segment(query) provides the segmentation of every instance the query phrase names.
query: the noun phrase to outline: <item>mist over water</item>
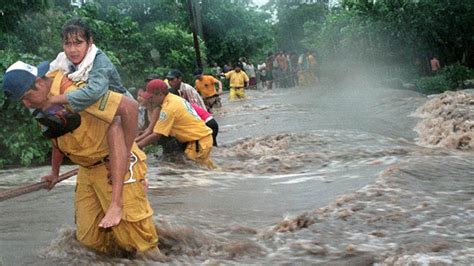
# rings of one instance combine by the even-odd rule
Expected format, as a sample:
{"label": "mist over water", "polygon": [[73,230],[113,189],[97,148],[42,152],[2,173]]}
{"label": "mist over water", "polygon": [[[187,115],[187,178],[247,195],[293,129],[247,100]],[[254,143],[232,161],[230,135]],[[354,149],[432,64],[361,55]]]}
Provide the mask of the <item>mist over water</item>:
{"label": "mist over water", "polygon": [[[343,89],[314,88],[276,89],[269,91],[247,91],[248,99],[238,102],[224,102],[223,108],[214,114],[221,129],[218,139],[221,146],[213,150],[212,156],[219,168],[215,171],[202,170],[183,158],[165,158],[149,155],[149,198],[155,212],[154,217],[160,237],[160,249],[174,264],[262,263],[266,264],[283,263],[366,265],[375,263],[396,264],[470,264],[474,262],[472,231],[474,209],[472,178],[474,174],[472,143],[473,93],[466,91],[454,92],[428,97],[410,91],[379,88],[350,86]],[[49,192],[42,191],[0,203],[3,215],[0,219],[0,258],[5,265],[20,264],[136,264],[148,263],[127,254],[101,255],[84,248],[74,239],[73,202],[74,181],[70,181]],[[33,181],[49,168],[24,169],[12,178],[12,171],[0,172],[2,189]]]}

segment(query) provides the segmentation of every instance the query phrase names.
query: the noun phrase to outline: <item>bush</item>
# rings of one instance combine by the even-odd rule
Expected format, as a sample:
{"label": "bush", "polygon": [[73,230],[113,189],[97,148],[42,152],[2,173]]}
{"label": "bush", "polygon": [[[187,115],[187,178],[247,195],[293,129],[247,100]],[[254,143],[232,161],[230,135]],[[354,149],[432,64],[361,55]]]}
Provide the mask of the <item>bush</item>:
{"label": "bush", "polygon": [[468,68],[464,66],[459,63],[456,63],[451,65],[447,66],[440,71],[439,75],[442,75],[446,79],[449,84],[450,89],[464,88],[464,81],[468,79],[472,76],[472,71]]}
{"label": "bush", "polygon": [[455,90],[464,88],[464,81],[472,77],[474,73],[470,69],[456,62],[455,64],[444,67],[443,69],[437,72],[435,76],[427,77],[422,77],[415,83],[417,90],[423,93],[439,93],[443,92],[447,90]]}
{"label": "bush", "polygon": [[[29,165],[35,163],[43,163],[47,157],[50,149],[50,142],[43,138],[36,124],[33,120],[28,110],[19,103],[6,100],[2,92],[0,95],[0,151],[0,168],[6,165]],[[26,54],[19,54],[9,51],[0,50],[0,83],[3,83],[3,74],[8,66],[18,60],[33,64],[37,64],[41,59],[32,55]]]}
{"label": "bush", "polygon": [[420,78],[419,80],[415,82],[416,90],[422,93],[429,94],[440,93],[450,89],[450,85],[449,82],[444,75],[434,75],[436,76],[424,77]]}

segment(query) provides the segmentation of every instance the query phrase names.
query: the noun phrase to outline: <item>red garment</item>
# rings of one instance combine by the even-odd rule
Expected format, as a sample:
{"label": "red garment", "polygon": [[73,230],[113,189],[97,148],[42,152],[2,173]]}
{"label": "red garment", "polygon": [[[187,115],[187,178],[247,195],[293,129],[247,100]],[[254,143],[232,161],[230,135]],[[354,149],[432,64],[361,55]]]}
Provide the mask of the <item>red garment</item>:
{"label": "red garment", "polygon": [[211,119],[213,119],[212,115],[208,112],[197,105],[193,103],[191,103],[191,105],[197,113],[201,119],[205,122],[207,122]]}

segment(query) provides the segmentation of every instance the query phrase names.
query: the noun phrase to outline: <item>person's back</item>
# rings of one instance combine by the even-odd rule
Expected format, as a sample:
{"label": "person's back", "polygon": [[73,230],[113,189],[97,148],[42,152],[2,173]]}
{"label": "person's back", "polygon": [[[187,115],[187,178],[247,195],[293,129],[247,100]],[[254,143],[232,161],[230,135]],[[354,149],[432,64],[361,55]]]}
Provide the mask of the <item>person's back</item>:
{"label": "person's back", "polygon": [[207,75],[202,75],[202,79],[196,79],[195,84],[196,89],[201,95],[204,98],[213,96],[217,94],[217,90],[216,90],[215,86],[218,82],[213,76]]}
{"label": "person's back", "polygon": [[438,71],[441,68],[440,63],[436,56],[434,56],[430,61],[431,67],[431,71],[434,72]]}
{"label": "person's back", "polygon": [[252,63],[249,62],[244,65],[243,64],[244,70],[250,79],[251,78],[255,78],[256,76],[255,69]]}
{"label": "person's back", "polygon": [[266,84],[268,89],[272,89],[273,85],[273,59],[274,55],[272,53],[268,53],[265,63],[266,78]]}
{"label": "person's back", "polygon": [[307,58],[308,62],[308,66],[310,69],[314,69],[315,68],[317,64],[316,57],[311,53],[310,53]]}
{"label": "person's back", "polygon": [[189,102],[182,98],[171,93],[167,93],[163,99],[160,117],[154,128],[154,133],[165,136],[170,136],[175,137],[180,143],[186,143],[186,148],[184,152],[187,157],[201,165],[205,166],[210,169],[216,168],[209,157],[213,144],[213,132],[198,115]]}
{"label": "person's back", "polygon": [[225,64],[223,68],[223,73],[226,73],[230,71],[231,69],[232,71],[232,68],[230,64]]}
{"label": "person's back", "polygon": [[[161,109],[160,119],[155,126],[155,129],[159,128],[169,132],[169,136],[176,137],[179,142],[184,143],[197,140],[212,133],[212,132],[201,119],[197,113],[192,107],[191,104],[184,99],[176,95],[169,93],[166,97],[162,105],[162,111]],[[172,124],[168,124],[165,127],[163,121],[169,118],[173,118]],[[162,118],[166,117],[166,119]]]}
{"label": "person's back", "polygon": [[223,71],[221,67],[216,64],[218,63],[215,63],[214,65],[214,69],[213,67],[215,77],[219,77],[221,75],[222,71]]}
{"label": "person's back", "polygon": [[207,127],[209,127],[212,131],[213,142],[213,146],[218,146],[217,141],[217,137],[219,129],[218,123],[217,122],[210,113],[196,105],[197,104],[190,104],[199,116],[205,123]]}
{"label": "person's back", "polygon": [[283,53],[277,56],[277,63],[280,70],[285,71],[287,70],[288,66],[288,61],[285,55]]}
{"label": "person's back", "polygon": [[251,88],[255,89],[256,87],[256,73],[255,68],[252,62],[250,61],[248,61],[244,66],[244,70],[249,78],[249,88]]}

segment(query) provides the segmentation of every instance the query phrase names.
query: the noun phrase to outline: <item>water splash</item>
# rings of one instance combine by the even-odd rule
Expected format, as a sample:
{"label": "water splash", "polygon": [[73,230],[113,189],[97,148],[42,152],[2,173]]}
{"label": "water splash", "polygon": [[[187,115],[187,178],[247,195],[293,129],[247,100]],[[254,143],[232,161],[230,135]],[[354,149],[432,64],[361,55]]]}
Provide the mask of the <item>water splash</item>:
{"label": "water splash", "polygon": [[418,144],[430,147],[439,147],[451,149],[456,149],[466,151],[474,151],[474,93],[466,91],[456,91],[458,92],[447,91],[430,99],[422,106],[417,109],[415,115],[424,119],[414,128],[418,135]]}

